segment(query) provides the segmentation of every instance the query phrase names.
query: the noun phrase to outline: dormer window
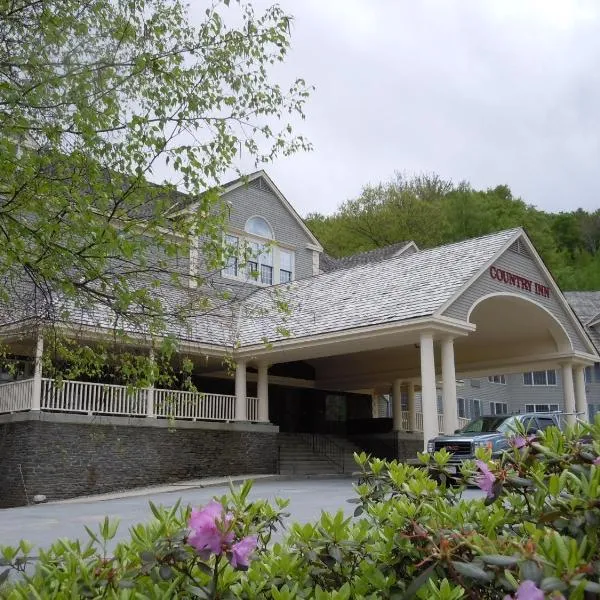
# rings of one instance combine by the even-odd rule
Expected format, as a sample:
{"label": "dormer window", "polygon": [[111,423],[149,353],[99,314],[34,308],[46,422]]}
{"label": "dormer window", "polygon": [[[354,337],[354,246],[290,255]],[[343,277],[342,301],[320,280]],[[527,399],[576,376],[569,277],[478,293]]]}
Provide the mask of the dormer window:
{"label": "dormer window", "polygon": [[272,229],[267,221],[263,217],[255,216],[248,219],[246,223],[245,230],[247,233],[269,239],[273,239],[274,237]]}
{"label": "dormer window", "polygon": [[253,216],[247,220],[244,229],[244,233],[236,231],[226,234],[224,238],[224,243],[226,250],[226,263],[221,272],[222,276],[260,285],[270,285],[282,283],[288,283],[294,280],[295,263],[295,255],[293,250],[282,247],[274,240],[274,232],[267,220],[259,216]]}

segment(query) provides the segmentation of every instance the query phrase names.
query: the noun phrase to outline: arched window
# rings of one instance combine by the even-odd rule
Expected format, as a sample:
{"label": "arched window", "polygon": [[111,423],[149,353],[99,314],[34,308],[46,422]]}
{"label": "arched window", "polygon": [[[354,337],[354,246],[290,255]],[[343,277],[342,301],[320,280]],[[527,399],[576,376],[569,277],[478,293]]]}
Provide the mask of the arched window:
{"label": "arched window", "polygon": [[245,230],[248,233],[260,236],[264,238],[273,239],[273,232],[268,222],[264,218],[257,216],[255,216],[248,219],[246,223]]}

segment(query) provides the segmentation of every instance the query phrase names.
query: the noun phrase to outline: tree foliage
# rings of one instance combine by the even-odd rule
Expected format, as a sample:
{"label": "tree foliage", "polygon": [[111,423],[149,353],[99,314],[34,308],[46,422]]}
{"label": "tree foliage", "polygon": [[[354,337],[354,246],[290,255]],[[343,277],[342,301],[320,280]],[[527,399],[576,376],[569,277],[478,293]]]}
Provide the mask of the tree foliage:
{"label": "tree foliage", "polygon": [[339,257],[406,240],[414,240],[420,248],[426,248],[479,236],[506,228],[524,227],[563,289],[600,289],[600,210],[590,213],[581,209],[557,214],[547,213],[525,203],[522,199],[514,197],[507,186],[499,186],[485,190],[475,190],[467,183],[454,184],[435,175],[425,175],[408,178],[398,174],[392,180],[378,185],[365,187],[359,197],[344,202],[333,215],[310,214],[306,222],[330,254]]}
{"label": "tree foliage", "polygon": [[[223,263],[222,233],[225,214],[213,189],[241,155],[252,156],[258,164],[309,147],[305,139],[295,134],[284,115],[302,115],[309,89],[300,78],[285,89],[275,80],[274,67],[285,58],[289,46],[291,18],[276,5],[257,15],[249,3],[216,2],[208,7],[199,23],[193,23],[185,5],[178,0],[42,0],[0,0],[0,300],[4,302],[3,322],[31,316],[25,309],[35,305],[46,319],[65,322],[82,310],[100,310],[114,327],[124,331],[133,326],[145,332],[164,333],[165,319],[178,309],[156,290],[163,284],[187,289],[189,246],[199,240],[204,278]],[[170,169],[170,182],[158,185],[148,182],[160,166]],[[184,316],[207,309],[197,291],[193,303],[184,305]],[[183,217],[174,215],[190,199],[198,201],[198,210]]]}

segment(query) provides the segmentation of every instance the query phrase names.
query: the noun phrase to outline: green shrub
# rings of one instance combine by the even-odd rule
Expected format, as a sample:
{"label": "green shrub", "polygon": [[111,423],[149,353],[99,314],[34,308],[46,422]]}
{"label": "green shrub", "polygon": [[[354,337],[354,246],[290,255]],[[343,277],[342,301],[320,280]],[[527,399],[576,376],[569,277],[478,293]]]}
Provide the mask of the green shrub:
{"label": "green shrub", "polygon": [[[494,463],[482,449],[476,462],[465,463],[456,482],[446,466],[450,457],[445,451],[421,456],[421,468],[357,455],[360,472],[352,516],[324,513],[316,523],[292,525],[282,543],[270,543],[272,532],[281,525],[286,503],[279,500],[275,509],[263,501],[248,502],[249,484],[219,500],[217,526],[210,534],[189,528],[191,509],[177,506],[169,510],[152,506],[155,520],[132,528],[130,540],[110,552],[106,548],[117,527],[107,520],[84,547],[77,542],[59,541],[41,555],[31,572],[22,573],[3,594],[7,599],[92,598],[262,598],[270,600],[414,598],[440,600],[479,599],[537,600],[542,598],[599,599],[600,591],[600,418],[592,425],[579,425],[563,433],[552,427],[536,438],[517,437],[511,450]],[[23,572],[30,548],[24,545],[17,549],[0,548],[4,563]],[[248,569],[235,558],[235,545],[244,540],[246,553],[257,543]],[[477,484],[488,493],[486,499],[463,499],[466,483]],[[208,551],[201,540],[209,539],[212,550]]]}

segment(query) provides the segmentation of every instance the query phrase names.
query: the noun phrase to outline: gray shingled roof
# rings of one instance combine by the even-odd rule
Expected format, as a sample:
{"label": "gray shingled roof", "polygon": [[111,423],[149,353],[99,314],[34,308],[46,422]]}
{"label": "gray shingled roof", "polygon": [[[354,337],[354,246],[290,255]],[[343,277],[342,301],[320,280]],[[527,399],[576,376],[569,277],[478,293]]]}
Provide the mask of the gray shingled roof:
{"label": "gray shingled roof", "polygon": [[594,291],[588,292],[576,291],[574,292],[565,292],[564,295],[588,333],[598,351],[600,352],[600,325],[596,325],[591,327],[587,324],[600,317],[600,291]]}
{"label": "gray shingled roof", "polygon": [[247,309],[266,307],[275,291],[290,304],[291,312],[285,320],[271,310],[267,315],[241,320],[240,335],[242,345],[259,344],[266,339],[273,341],[285,338],[277,330],[278,325],[288,328],[294,338],[400,321],[431,315],[438,309],[493,257],[510,240],[520,233],[521,229],[511,229],[482,237],[340,270],[297,281],[290,285],[258,290],[244,302]]}
{"label": "gray shingled roof", "polygon": [[409,241],[402,241],[394,244],[340,258],[335,258],[324,253],[320,255],[320,268],[324,273],[342,269],[350,268],[359,265],[370,264],[391,258],[412,242]]}

